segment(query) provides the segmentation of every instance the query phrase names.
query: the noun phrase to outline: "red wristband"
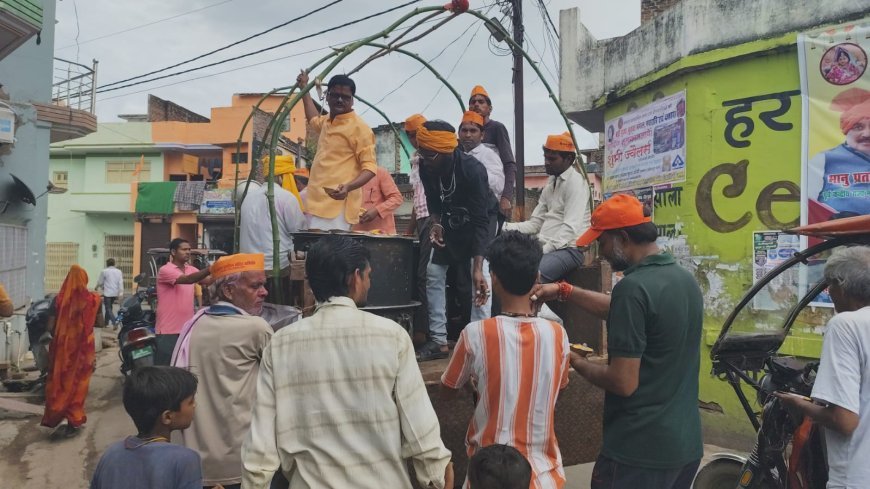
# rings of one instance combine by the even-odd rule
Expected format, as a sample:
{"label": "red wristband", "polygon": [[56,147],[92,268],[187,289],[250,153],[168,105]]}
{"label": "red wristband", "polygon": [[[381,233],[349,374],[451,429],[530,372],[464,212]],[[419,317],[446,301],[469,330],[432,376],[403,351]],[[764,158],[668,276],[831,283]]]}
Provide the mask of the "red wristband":
{"label": "red wristband", "polygon": [[561,281],[557,283],[559,287],[557,298],[558,301],[563,302],[569,299],[570,295],[573,290],[573,286],[565,281]]}

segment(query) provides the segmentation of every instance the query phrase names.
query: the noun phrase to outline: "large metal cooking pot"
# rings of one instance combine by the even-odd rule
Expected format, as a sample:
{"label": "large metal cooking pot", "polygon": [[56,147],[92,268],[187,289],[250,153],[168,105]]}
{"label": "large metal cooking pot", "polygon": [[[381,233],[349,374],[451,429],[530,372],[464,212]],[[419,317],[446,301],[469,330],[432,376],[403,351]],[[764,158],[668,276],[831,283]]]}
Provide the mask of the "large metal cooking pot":
{"label": "large metal cooking pot", "polygon": [[416,263],[414,255],[414,239],[400,236],[387,236],[356,233],[332,233],[316,231],[293,232],[294,248],[298,251],[307,251],[316,241],[329,234],[340,234],[351,238],[359,242],[368,249],[371,255],[370,264],[372,268],[371,281],[371,287],[368,297],[367,306],[372,307],[406,305],[412,302],[412,298],[416,269]]}

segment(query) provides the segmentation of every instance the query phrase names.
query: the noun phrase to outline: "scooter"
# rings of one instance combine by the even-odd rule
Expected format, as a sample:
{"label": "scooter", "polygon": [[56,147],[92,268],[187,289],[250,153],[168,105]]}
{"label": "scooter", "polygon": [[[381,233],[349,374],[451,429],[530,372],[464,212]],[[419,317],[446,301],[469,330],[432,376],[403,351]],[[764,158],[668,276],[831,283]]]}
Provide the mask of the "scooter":
{"label": "scooter", "polygon": [[[808,306],[825,301],[824,261],[834,248],[855,245],[870,245],[870,216],[860,216],[801,227],[788,231],[820,242],[794,255],[759,280],[747,293],[726,320],[719,337],[711,349],[712,373],[731,385],[756,432],[755,446],[747,457],[729,453],[714,454],[713,459],[698,472],[693,485],[694,489],[810,489],[825,488],[828,477],[822,429],[800,413],[789,410],[774,393],[810,398],[819,362],[800,360],[779,352],[790,335],[811,332],[815,334],[834,314],[833,308]],[[754,391],[761,412],[755,411],[746,392],[746,386]]]}
{"label": "scooter", "polygon": [[[144,311],[142,307],[142,303],[150,303],[151,297],[154,293],[153,288],[138,288],[135,293],[123,301],[117,316],[117,320],[121,327],[118,334],[119,354],[121,361],[120,371],[125,375],[138,368],[154,365],[154,358],[156,350],[156,337],[154,331],[156,316],[153,310]],[[134,282],[138,284],[145,278],[143,273],[134,278]]]}

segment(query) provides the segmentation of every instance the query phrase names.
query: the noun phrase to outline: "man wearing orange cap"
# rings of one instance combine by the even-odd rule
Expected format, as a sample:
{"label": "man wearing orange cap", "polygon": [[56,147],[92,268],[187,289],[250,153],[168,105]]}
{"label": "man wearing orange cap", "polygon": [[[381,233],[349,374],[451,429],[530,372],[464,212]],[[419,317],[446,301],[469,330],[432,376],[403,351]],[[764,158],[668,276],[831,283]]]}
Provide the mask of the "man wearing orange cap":
{"label": "man wearing orange cap", "polygon": [[491,119],[492,103],[488,94],[482,86],[477,85],[472,90],[469,102],[469,109],[480,114],[484,120],[483,128],[484,132],[483,143],[495,149],[503,163],[504,183],[499,205],[503,217],[509,217],[511,211],[515,184],[516,164],[508,132],[504,124]]}
{"label": "man wearing orange cap", "polygon": [[[465,111],[459,127],[459,140],[461,148],[465,154],[473,157],[484,166],[487,172],[488,184],[495,198],[493,202],[495,206],[501,196],[504,185],[504,170],[502,162],[495,151],[482,143],[483,137],[483,116],[473,111]],[[488,296],[485,304],[472,307],[470,321],[478,321],[490,317],[492,305],[492,296]],[[488,289],[491,289],[491,277],[489,271],[489,264],[484,260],[483,270]],[[490,218],[494,221],[490,225],[494,230],[497,226],[498,207],[495,207]]]}
{"label": "man wearing orange cap", "polygon": [[577,241],[577,246],[587,246],[597,239],[601,254],[616,271],[624,271],[624,278],[612,289],[612,295],[577,288],[563,283],[539,285],[531,299],[568,301],[607,321],[608,364],[593,363],[572,351],[570,362],[573,368],[593,384],[605,390],[603,445],[592,475],[591,489],[651,487],[666,489],[689,489],[703,454],[700,418],[697,404],[701,333],[704,313],[702,292],[692,274],[677,264],[673,257],[656,246],[657,230],[644,206],[633,196],[616,194],[592,212],[591,226]]}
{"label": "man wearing orange cap", "polygon": [[840,119],[840,127],[845,137],[845,141],[836,147],[820,153],[810,160],[807,187],[807,194],[809,206],[810,222],[818,222],[834,217],[845,217],[870,214],[870,91],[854,88],[842,92],[833,99],[831,109],[842,112]]}
{"label": "man wearing orange cap", "polygon": [[505,223],[504,230],[516,230],[526,234],[536,235],[543,248],[544,255],[540,265],[541,281],[545,283],[555,282],[562,279],[583,264],[583,254],[575,245],[576,237],[582,234],[589,228],[590,214],[589,203],[590,189],[587,181],[574,167],[576,151],[571,135],[567,132],[559,135],[549,135],[543,147],[545,172],[549,175],[547,183],[529,220],[517,223]]}
{"label": "man wearing orange cap", "polygon": [[486,170],[480,162],[459,150],[454,127],[443,121],[428,121],[419,128],[416,135],[422,162],[421,175],[426,194],[428,208],[433,222],[430,237],[434,250],[427,271],[427,295],[429,303],[429,320],[430,340],[418,350],[418,360],[423,361],[446,357],[448,353],[447,341],[446,286],[448,268],[453,267],[456,273],[456,296],[462,305],[463,325],[470,321],[472,301],[475,306],[482,306],[488,302],[490,293],[483,270],[483,254],[495,232],[495,198],[488,186]]}
{"label": "man wearing orange cap", "polygon": [[242,468],[241,455],[242,443],[249,432],[260,362],[273,332],[272,327],[260,316],[267,293],[265,287],[264,254],[238,254],[223,257],[211,266],[213,282],[210,288],[210,297],[216,300],[210,307],[200,310],[183,328],[173,355],[172,365],[190,370],[199,380],[196,400],[197,406],[191,426],[187,429],[174,433],[174,441],[200,453],[204,487],[211,487],[219,484],[228,487],[241,483]]}
{"label": "man wearing orange cap", "polygon": [[418,145],[416,137],[417,131],[427,119],[421,114],[413,114],[406,119],[404,125],[404,131],[415,151],[411,158],[410,182],[413,189],[413,203],[411,220],[405,234],[418,236],[419,244],[419,259],[417,265],[417,278],[415,299],[421,302],[421,307],[415,312],[414,331],[413,336],[416,344],[424,343],[429,336],[428,318],[427,281],[427,268],[432,252],[432,244],[429,238],[431,229],[431,220],[426,200],[426,195],[420,175],[421,158],[418,151]]}
{"label": "man wearing orange cap", "polygon": [[473,111],[466,111],[460,123],[458,135],[460,144],[464,153],[473,157],[483,164],[486,170],[490,188],[497,200],[501,198],[504,186],[504,167],[497,153],[492,149],[483,143],[483,129],[484,123],[483,116]]}
{"label": "man wearing orange cap", "polygon": [[[360,189],[375,176],[377,169],[374,134],[369,126],[354,112],[353,107],[356,86],[353,80],[345,75],[334,75],[328,83],[326,99],[329,109],[329,115],[322,115],[309,94],[305,94],[302,99],[308,126],[318,137],[318,149],[311,167],[309,185],[307,189],[306,206],[311,228],[326,230],[336,229],[349,231],[352,225],[358,223],[362,193]],[[309,74],[303,70],[297,78],[298,87],[306,86],[309,82]]]}

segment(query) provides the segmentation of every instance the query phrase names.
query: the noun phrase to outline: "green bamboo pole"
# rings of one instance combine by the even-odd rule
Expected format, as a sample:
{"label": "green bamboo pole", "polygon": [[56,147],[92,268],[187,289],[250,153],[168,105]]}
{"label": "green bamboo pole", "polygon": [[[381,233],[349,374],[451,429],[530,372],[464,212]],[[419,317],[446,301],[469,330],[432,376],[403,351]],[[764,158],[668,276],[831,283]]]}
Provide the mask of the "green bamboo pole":
{"label": "green bamboo pole", "polygon": [[401,142],[401,137],[398,131],[392,122],[386,114],[375,106],[364,99],[358,95],[354,95],[355,98],[376,112],[383,117],[394,134],[399,144],[403,151],[410,160],[411,156],[409,152]]}
{"label": "green bamboo pole", "polygon": [[[283,110],[274,117],[272,126],[276,128],[281,126],[293,108],[314,86],[317,80],[322,80],[343,60],[359,48],[381,37],[385,37],[408,19],[425,12],[445,11],[444,6],[418,8],[400,18],[381,32],[354,42],[336,51],[337,55],[314,79],[310,79],[308,83],[295,94]],[[269,205],[272,224],[273,250],[280,251],[280,239],[274,205],[274,179],[270,177],[274,172],[276,148],[279,135],[279,131],[273,131],[271,143],[269,147],[270,166],[268,186],[266,194]],[[273,252],[273,263],[272,276],[276,285],[276,294],[281,298],[280,275],[280,256],[279,252]],[[317,63],[317,65],[325,62],[325,58]]]}
{"label": "green bamboo pole", "polygon": [[[400,48],[389,48],[391,52],[396,52],[410,57],[418,61],[425,67],[440,81],[449,89],[456,99],[460,106],[462,112],[464,113],[466,109],[463,99],[456,89],[429,63],[417,54]],[[386,45],[375,43],[368,43],[369,46],[377,47],[383,49],[389,47]]]}
{"label": "green bamboo pole", "polygon": [[[544,86],[547,90],[550,98],[556,106],[566,125],[576,148],[579,146],[576,139],[571,123],[554,92],[540,70],[537,65],[524,49],[516,43],[500,24],[494,22],[478,12],[468,9],[468,13],[482,20],[488,25],[505,33],[505,41],[509,43],[513,48],[519,51],[533,69]],[[578,153],[575,163],[578,170],[589,185],[589,179],[585,169],[581,163],[581,158]],[[593,203],[590,191],[589,204],[591,210]]]}

